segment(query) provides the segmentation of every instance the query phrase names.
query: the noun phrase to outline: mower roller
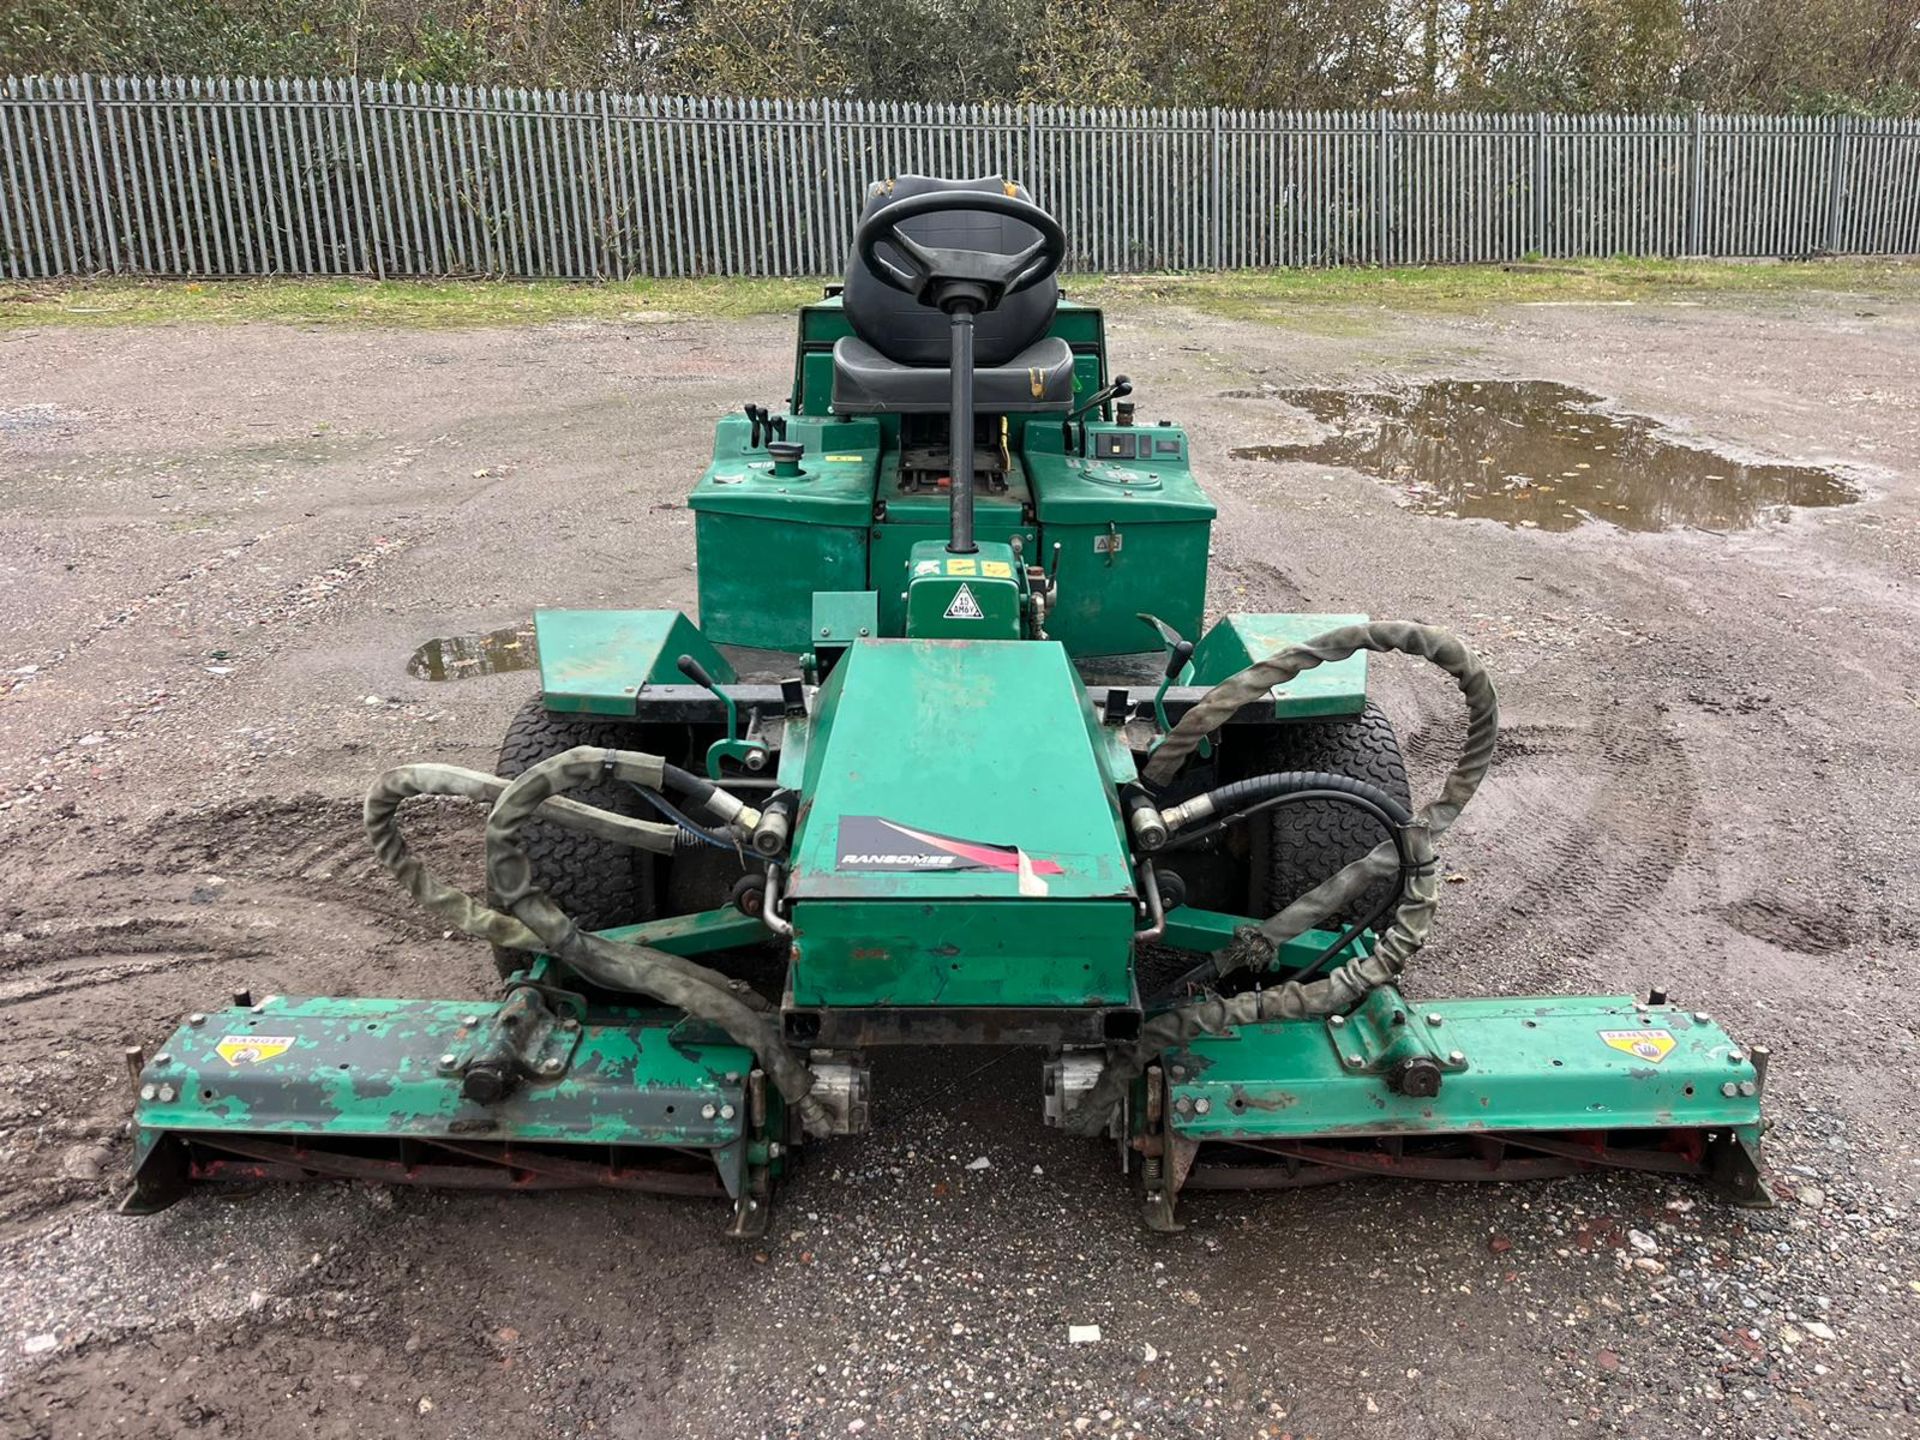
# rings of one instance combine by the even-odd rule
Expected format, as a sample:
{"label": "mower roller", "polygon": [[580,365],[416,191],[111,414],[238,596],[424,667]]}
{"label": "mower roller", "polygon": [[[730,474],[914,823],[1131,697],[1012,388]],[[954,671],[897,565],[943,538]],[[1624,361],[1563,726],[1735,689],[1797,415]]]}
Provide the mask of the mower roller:
{"label": "mower roller", "polygon": [[[1349,614],[1229,614],[1203,625],[1212,505],[1194,478],[1188,433],[1137,418],[1130,381],[1110,373],[1101,310],[1060,297],[1065,232],[1013,182],[904,177],[870,187],[844,282],[801,310],[791,392],[783,412],[750,405],[718,422],[712,461],[694,487],[700,623],[673,611],[540,611],[536,621],[542,688],[512,724],[496,775],[428,762],[386,771],[368,795],[365,826],[381,863],[444,924],[492,944],[502,983],[489,1001],[265,997],[190,1016],[149,1062],[136,1051],[135,1212],[162,1209],[198,1181],[339,1178],[505,1189],[601,1186],[726,1198],[736,1235],[764,1231],[777,1185],[804,1149],[870,1126],[870,1056],[882,1046],[1037,1045],[1047,1123],[1114,1143],[1154,1228],[1175,1229],[1183,1191],[1300,1186],[1359,1177],[1497,1181],[1617,1167],[1700,1179],[1736,1203],[1767,1203],[1758,1165],[1765,1055],[1667,996],[1409,999],[1397,981],[1430,930],[1438,889],[1434,847],[1487,775],[1498,729],[1494,684],[1470,649],[1446,630]],[[1466,739],[1435,798],[1415,809],[1393,728],[1366,695],[1369,654],[1412,654],[1446,672],[1465,701]],[[485,896],[454,889],[409,852],[398,823],[407,799],[462,796],[488,804]]]}

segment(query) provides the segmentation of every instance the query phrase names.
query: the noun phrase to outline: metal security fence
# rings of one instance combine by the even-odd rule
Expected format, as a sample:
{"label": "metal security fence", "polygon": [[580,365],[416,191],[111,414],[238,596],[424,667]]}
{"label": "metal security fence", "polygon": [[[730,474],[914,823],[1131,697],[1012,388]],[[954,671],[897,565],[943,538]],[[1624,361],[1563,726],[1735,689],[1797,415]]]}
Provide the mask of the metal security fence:
{"label": "metal security fence", "polygon": [[843,266],[857,209],[869,180],[907,172],[1019,176],[1070,228],[1075,268],[1102,271],[1463,262],[1621,254],[1750,256],[1920,252],[1920,122],[1765,116],[1495,114],[1111,109],[685,98],[309,80],[79,77],[0,79],[0,274],[16,279],[75,274],[653,277],[832,274]]}

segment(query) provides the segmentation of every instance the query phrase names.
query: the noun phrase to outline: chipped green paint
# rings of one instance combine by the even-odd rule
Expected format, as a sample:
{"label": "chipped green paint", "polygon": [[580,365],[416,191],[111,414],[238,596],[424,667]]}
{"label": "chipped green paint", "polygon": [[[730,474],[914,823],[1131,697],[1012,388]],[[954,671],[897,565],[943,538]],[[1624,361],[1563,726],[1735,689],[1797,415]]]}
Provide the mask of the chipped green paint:
{"label": "chipped green paint", "polygon": [[144,1145],[161,1133],[240,1132],[263,1135],[501,1139],[604,1146],[671,1146],[720,1152],[744,1138],[745,1080],[754,1059],[742,1046],[689,1038],[673,1012],[616,1010],[589,1013],[566,1071],[554,1080],[525,1080],[507,1099],[484,1105],[461,1097],[459,1075],[441,1067],[442,1055],[460,1055],[469,1038],[499,1006],[494,1002],[272,997],[253,1007],[215,1012],[182,1026],[144,1069],[135,1119]]}
{"label": "chipped green paint", "polygon": [[[1752,1144],[1759,1138],[1758,1078],[1750,1058],[1718,1025],[1671,1006],[1641,1007],[1628,997],[1546,997],[1410,1001],[1390,987],[1368,997],[1361,1022],[1279,1021],[1241,1027],[1227,1036],[1203,1038],[1164,1056],[1177,1109],[1169,1123],[1177,1134],[1194,1141],[1471,1132],[1727,1128]],[[1425,1099],[1398,1094],[1369,1061],[1378,1036],[1404,1026],[1423,1030],[1422,1041],[1446,1057],[1459,1052],[1437,1095]],[[1607,1042],[1605,1031],[1644,1037],[1667,1053],[1653,1064]]]}

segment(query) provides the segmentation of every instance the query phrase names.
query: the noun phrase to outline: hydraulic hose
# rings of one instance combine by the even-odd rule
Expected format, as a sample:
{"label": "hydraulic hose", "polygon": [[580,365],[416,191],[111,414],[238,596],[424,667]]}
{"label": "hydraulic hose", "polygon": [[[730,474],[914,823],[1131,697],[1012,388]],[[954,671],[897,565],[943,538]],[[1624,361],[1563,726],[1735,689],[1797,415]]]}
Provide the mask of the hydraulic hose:
{"label": "hydraulic hose", "polygon": [[[377,778],[365,802],[365,827],[377,858],[409,894],[448,925],[506,948],[555,954],[588,980],[607,989],[648,995],[716,1024],[754,1052],[775,1082],[815,1128],[826,1123],[817,1103],[805,1098],[812,1078],[784,1046],[768,1013],[772,1006],[748,986],[696,962],[647,947],[603,941],[582,931],[531,884],[531,867],[516,838],[520,828],[536,819],[659,853],[672,852],[678,827],[621,816],[562,797],[557,791],[611,774],[634,783],[657,787],[672,781],[658,757],[578,746],[552,760],[577,761],[563,783],[541,782],[546,793],[537,801],[525,790],[515,801],[516,821],[503,844],[517,861],[529,892],[545,904],[544,912],[520,902],[542,928],[535,930],[511,903],[504,914],[445,882],[412,854],[399,827],[398,812],[406,800],[420,795],[450,795],[498,803],[517,782],[460,767],[431,763],[397,766]],[[489,875],[491,881],[494,823],[489,817]],[[570,932],[576,939],[562,945],[549,937]],[[508,891],[494,886],[504,905]]]}
{"label": "hydraulic hose", "polygon": [[580,746],[539,761],[507,785],[490,811],[486,828],[486,864],[489,890],[511,914],[539,939],[540,947],[592,980],[650,996],[718,1026],[752,1052],[783,1096],[800,1110],[807,1129],[824,1134],[831,1122],[820,1102],[811,1096],[815,1076],[785,1043],[776,1018],[750,1004],[723,979],[719,984],[687,972],[682,961],[652,948],[614,940],[582,930],[536,883],[520,834],[562,791],[601,780],[607,773],[644,785],[671,785],[719,814],[726,799],[737,816],[751,812],[716,787],[641,753]]}
{"label": "hydraulic hose", "polygon": [[1437,898],[1433,842],[1455,822],[1490,769],[1498,730],[1498,700],[1491,678],[1473,652],[1450,631],[1411,622],[1374,622],[1345,626],[1275,652],[1216,685],[1186,713],[1155,751],[1142,776],[1149,785],[1165,785],[1205,738],[1240,710],[1306,670],[1365,651],[1404,653],[1428,660],[1451,675],[1467,703],[1467,736],[1436,798],[1418,811],[1396,836],[1346,866],[1259,926],[1245,927],[1221,958],[1220,970],[1270,963],[1279,946],[1350,904],[1378,881],[1400,871],[1406,878],[1402,896],[1374,953],[1342,964],[1323,978],[1225,997],[1215,995],[1171,1008],[1145,1021],[1136,1040],[1110,1050],[1105,1068],[1080,1104],[1065,1117],[1066,1128],[1085,1135],[1099,1134],[1112,1122],[1136,1078],[1159,1052],[1195,1038],[1266,1020],[1309,1018],[1346,1013],[1373,990],[1394,981],[1427,938]]}

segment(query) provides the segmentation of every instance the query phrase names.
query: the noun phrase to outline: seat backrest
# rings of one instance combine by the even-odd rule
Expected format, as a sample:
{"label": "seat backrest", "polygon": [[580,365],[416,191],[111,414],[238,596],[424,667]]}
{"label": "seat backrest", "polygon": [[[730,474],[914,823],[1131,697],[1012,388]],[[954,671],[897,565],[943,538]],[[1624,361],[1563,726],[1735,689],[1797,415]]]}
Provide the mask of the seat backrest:
{"label": "seat backrest", "polygon": [[[854,254],[849,257],[843,293],[844,309],[855,335],[898,364],[944,368],[950,356],[949,320],[944,314],[883,283]],[[1018,294],[1006,297],[995,310],[976,316],[974,331],[975,364],[982,367],[1003,365],[1047,333],[1057,307],[1059,290],[1052,276]],[[986,212],[955,211],[907,221],[902,228],[914,240],[929,245],[1013,255],[1034,242],[1039,234],[1026,223]],[[861,219],[898,200],[933,191],[967,190],[1029,197],[1024,188],[996,176],[961,181],[909,175],[870,186]]]}

